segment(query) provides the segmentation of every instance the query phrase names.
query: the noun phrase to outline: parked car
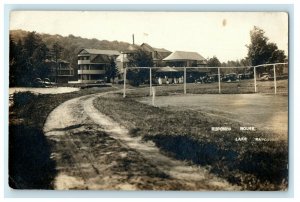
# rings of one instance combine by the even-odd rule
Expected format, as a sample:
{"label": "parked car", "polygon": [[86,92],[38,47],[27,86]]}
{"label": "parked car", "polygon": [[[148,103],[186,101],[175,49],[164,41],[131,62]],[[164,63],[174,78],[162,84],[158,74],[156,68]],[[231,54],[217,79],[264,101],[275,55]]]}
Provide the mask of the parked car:
{"label": "parked car", "polygon": [[97,84],[105,84],[106,83],[105,80],[101,79],[99,79],[94,82]]}
{"label": "parked car", "polygon": [[44,78],[44,80],[43,81],[46,86],[52,86],[56,83],[52,82],[51,81],[49,78]]}
{"label": "parked car", "polygon": [[216,81],[216,80],[215,76],[211,75],[207,75],[203,77],[200,77],[201,84],[202,83],[211,83]]}
{"label": "parked car", "polygon": [[270,79],[271,75],[268,73],[262,73],[261,78],[260,76],[260,81],[268,81]]}
{"label": "parked car", "polygon": [[237,74],[235,73],[228,73],[230,74],[226,74],[222,79],[222,81],[226,82],[230,82],[237,81],[238,77],[237,79]]}
{"label": "parked car", "polygon": [[41,78],[37,78],[33,80],[35,81],[32,82],[32,86],[35,87],[46,87],[46,86],[42,80]]}

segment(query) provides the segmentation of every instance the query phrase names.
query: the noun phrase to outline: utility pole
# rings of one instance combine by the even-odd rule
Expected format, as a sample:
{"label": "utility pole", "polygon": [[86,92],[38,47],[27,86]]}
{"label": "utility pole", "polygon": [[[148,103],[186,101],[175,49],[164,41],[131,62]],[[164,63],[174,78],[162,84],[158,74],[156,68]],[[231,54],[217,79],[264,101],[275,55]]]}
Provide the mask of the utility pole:
{"label": "utility pole", "polygon": [[135,43],[134,34],[132,34],[133,45],[135,45]]}

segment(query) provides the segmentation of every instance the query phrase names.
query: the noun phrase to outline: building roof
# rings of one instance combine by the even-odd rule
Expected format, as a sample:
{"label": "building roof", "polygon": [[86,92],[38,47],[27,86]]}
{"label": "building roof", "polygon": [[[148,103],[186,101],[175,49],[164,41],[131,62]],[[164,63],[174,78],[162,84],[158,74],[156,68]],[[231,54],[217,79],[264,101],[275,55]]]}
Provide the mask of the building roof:
{"label": "building roof", "polygon": [[99,55],[97,55],[94,57],[90,59],[92,63],[105,64],[109,64],[111,62],[111,58],[110,56],[112,55],[97,54]]}
{"label": "building roof", "polygon": [[164,52],[170,53],[172,52],[168,50],[163,48],[157,48],[153,47],[146,43],[144,43],[140,46],[146,51],[153,52],[151,51]]}
{"label": "building roof", "polygon": [[172,52],[168,50],[163,48],[155,48],[153,47],[154,50],[158,52],[165,52],[170,53]]}
{"label": "building roof", "polygon": [[194,60],[198,61],[205,60],[205,58],[198,53],[196,52],[177,51],[174,52],[162,60],[167,61],[181,61]]}
{"label": "building roof", "polygon": [[175,72],[179,71],[171,67],[167,66],[168,67],[161,67],[156,71],[159,72]]}
{"label": "building roof", "polygon": [[141,47],[135,44],[130,44],[127,48],[127,49],[121,52],[125,53],[133,53],[141,49]]}
{"label": "building roof", "polygon": [[108,50],[92,49],[83,49],[79,51],[78,55],[89,53],[87,54],[105,55],[120,55],[120,52],[115,50]]}
{"label": "building roof", "polygon": [[148,44],[147,43],[143,43],[141,46],[144,51],[151,52],[155,52],[157,53],[152,56],[154,57],[153,60],[161,60],[171,54],[171,51],[167,50],[163,48],[156,48],[152,47]]}
{"label": "building roof", "polygon": [[[58,63],[62,63],[69,64],[70,62],[60,59],[57,60]],[[52,59],[51,60],[47,59],[44,61],[47,63],[56,63],[56,61]]]}

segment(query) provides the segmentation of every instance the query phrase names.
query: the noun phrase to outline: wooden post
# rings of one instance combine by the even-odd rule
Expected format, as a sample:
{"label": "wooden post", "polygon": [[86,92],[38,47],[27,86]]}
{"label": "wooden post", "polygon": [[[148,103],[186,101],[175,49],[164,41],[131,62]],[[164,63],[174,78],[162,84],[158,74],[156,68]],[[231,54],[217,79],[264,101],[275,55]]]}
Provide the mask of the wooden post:
{"label": "wooden post", "polygon": [[256,79],[256,67],[254,67],[254,82],[255,94],[257,92]]}
{"label": "wooden post", "polygon": [[220,74],[220,68],[218,68],[218,78],[219,90],[219,94],[221,94],[221,88],[220,81],[221,83]]}
{"label": "wooden post", "polygon": [[184,94],[186,94],[186,67],[184,67]]}
{"label": "wooden post", "polygon": [[276,96],[277,93],[277,89],[276,76],[276,66],[274,63],[273,67],[274,77],[274,92]]}
{"label": "wooden post", "polygon": [[155,106],[155,93],[156,95],[155,87],[152,87],[152,105]]}
{"label": "wooden post", "polygon": [[127,69],[125,66],[124,71],[124,77],[123,75],[124,79],[124,85],[123,94],[123,98],[127,97],[126,96],[126,75],[127,71],[126,73]]}
{"label": "wooden post", "polygon": [[150,85],[150,97],[152,94],[152,69],[153,68],[149,67],[149,76],[150,74],[149,78],[150,80],[149,79]]}

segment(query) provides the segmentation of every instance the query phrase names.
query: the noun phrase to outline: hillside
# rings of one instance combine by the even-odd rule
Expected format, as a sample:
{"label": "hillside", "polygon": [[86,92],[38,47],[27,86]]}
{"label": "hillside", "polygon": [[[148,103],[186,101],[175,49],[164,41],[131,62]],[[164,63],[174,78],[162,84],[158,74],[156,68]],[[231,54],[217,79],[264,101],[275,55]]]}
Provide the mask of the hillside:
{"label": "hillside", "polygon": [[[92,48],[108,50],[116,50],[121,51],[127,49],[130,43],[115,41],[100,40],[93,38],[95,39],[90,39],[78,37],[70,34],[70,35],[66,37],[59,35],[55,35],[36,33],[40,36],[42,40],[47,46],[50,49],[52,45],[56,42],[58,42],[64,49],[62,53],[61,59],[69,61],[72,65],[72,67],[76,68],[77,64],[77,55],[81,48]],[[15,42],[19,40],[23,41],[26,36],[29,32],[28,31],[20,30],[11,30],[10,35]]]}

